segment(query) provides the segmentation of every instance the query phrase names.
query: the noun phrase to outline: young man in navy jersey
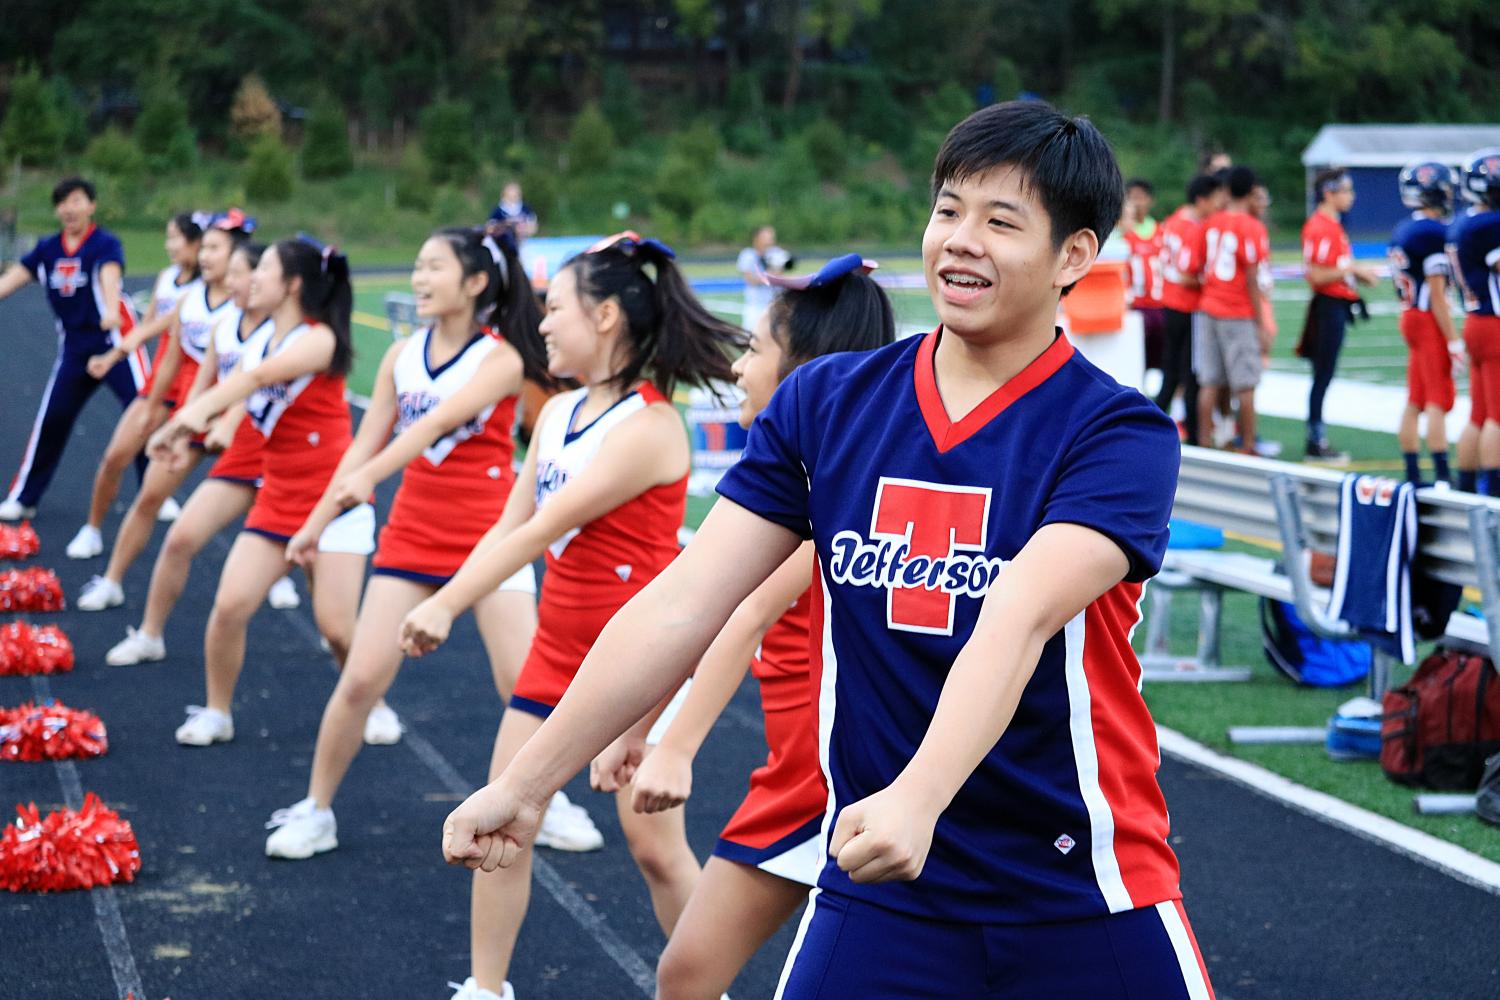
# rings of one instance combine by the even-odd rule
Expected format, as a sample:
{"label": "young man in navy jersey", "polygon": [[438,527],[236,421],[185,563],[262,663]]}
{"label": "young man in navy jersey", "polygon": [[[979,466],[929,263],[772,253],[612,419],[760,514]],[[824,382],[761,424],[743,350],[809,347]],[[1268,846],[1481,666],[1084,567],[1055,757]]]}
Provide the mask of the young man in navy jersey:
{"label": "young man in navy jersey", "polygon": [[[1121,210],[1122,180],[1110,149],[1092,125],[1034,101],[986,107],[955,127],[938,155],[922,260],[941,327],[883,350],[815,359],[785,380],[753,427],[742,460],[720,482],[722,498],[681,556],[610,622],[560,706],[501,776],[450,814],[443,835],[449,861],[493,870],[529,847],[551,792],[683,679],[741,600],[808,537],[818,548],[812,627],[820,754],[831,793],[824,828],[827,858],[780,985],[782,998],[1040,997],[1199,1000],[1213,996],[1182,908],[1164,801],[1155,779],[1159,755],[1129,642],[1144,581],[1159,568],[1180,460],[1175,427],[1151,402],[1089,365],[1054,328],[1059,297],[1088,271]],[[632,752],[594,764],[628,779],[640,757]]]}
{"label": "young man in navy jersey", "polygon": [[[77,416],[101,381],[117,396],[123,409],[135,398],[150,368],[145,350],[136,351],[118,363],[100,380],[87,373],[88,359],[115,346],[128,319],[120,301],[125,257],[117,237],[94,226],[95,189],[88,181],[77,177],[64,180],[53,189],[52,199],[62,231],[45,239],[0,277],[0,300],[34,280],[43,285],[56,318],[60,351],[42,399],[19,470],[0,509],[0,521],[31,517],[52,476]],[[137,474],[144,469],[144,455],[137,457]]]}

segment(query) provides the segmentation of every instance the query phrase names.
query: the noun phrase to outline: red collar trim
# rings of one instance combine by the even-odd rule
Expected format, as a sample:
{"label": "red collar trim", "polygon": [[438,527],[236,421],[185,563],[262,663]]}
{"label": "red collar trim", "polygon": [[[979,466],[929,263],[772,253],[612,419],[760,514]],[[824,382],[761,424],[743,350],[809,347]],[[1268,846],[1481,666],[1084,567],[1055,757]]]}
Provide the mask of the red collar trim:
{"label": "red collar trim", "polygon": [[68,245],[68,238],[65,232],[60,232],[60,240],[64,253],[68,256],[75,256],[82,247],[96,230],[97,226],[91,222],[88,228],[78,241],[76,245],[71,248]]}
{"label": "red collar trim", "polygon": [[917,401],[928,430],[939,453],[946,453],[971,437],[991,422],[1013,403],[1054,375],[1073,355],[1074,349],[1071,343],[1059,332],[1050,346],[1016,375],[999,387],[957,422],[951,422],[936,382],[933,356],[942,331],[940,327],[924,337],[916,358],[914,376]]}

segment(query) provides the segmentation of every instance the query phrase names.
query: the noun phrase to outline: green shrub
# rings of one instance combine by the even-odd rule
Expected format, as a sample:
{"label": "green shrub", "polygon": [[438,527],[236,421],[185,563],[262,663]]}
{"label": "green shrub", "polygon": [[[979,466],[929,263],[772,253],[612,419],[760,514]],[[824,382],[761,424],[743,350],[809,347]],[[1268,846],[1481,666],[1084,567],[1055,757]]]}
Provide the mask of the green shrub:
{"label": "green shrub", "polygon": [[107,175],[121,181],[140,181],[146,173],[146,161],[139,148],[131,138],[118,128],[112,126],[93,138],[86,147],[83,158],[88,169],[96,174]]}
{"label": "green shrub", "polygon": [[193,167],[197,158],[196,138],[188,121],[187,104],[176,84],[169,79],[163,79],[148,90],[145,96],[143,110],[136,120],[134,132],[136,142],[152,170],[158,173]]}
{"label": "green shrub", "polygon": [[614,130],[597,103],[589,102],[580,111],[573,121],[566,147],[567,169],[572,176],[599,174],[608,168],[617,151],[618,141]]}
{"label": "green shrub", "polygon": [[240,145],[241,149],[253,145],[261,137],[269,135],[279,140],[282,132],[282,118],[279,108],[262,79],[254,72],[243,77],[234,97],[230,112],[231,135]]}
{"label": "green shrub", "polygon": [[26,166],[52,166],[62,150],[66,125],[56,106],[55,96],[34,67],[23,71],[14,78],[4,120],[0,125],[0,149],[6,159],[18,158]]}
{"label": "green shrub", "polygon": [[441,101],[430,105],[422,111],[419,120],[422,133],[422,147],[432,179],[439,183],[449,182],[466,183],[477,166],[477,160],[472,106],[465,102]]}
{"label": "green shrub", "polygon": [[302,175],[309,179],[325,179],[345,176],[353,169],[353,160],[348,138],[348,123],[342,108],[332,100],[324,100],[314,108],[307,121],[301,156]]}
{"label": "green shrub", "polygon": [[820,179],[831,182],[839,182],[847,170],[848,158],[848,139],[838,125],[826,117],[820,117],[804,130],[803,135],[810,158]]}
{"label": "green shrub", "polygon": [[644,126],[644,121],[639,94],[628,73],[617,63],[611,62],[606,65],[603,73],[601,111],[605,119],[616,134],[631,137],[640,135]]}
{"label": "green shrub", "polygon": [[410,144],[403,152],[395,184],[395,200],[398,207],[418,210],[425,212],[431,209],[433,193],[433,180],[426,160],[420,148]]}
{"label": "green shrub", "polygon": [[683,219],[690,219],[697,210],[708,201],[709,188],[708,173],[701,164],[695,163],[678,154],[670,154],[662,160],[653,181],[651,193],[654,203],[659,207]]}
{"label": "green shrub", "polygon": [[253,202],[278,203],[287,201],[291,197],[294,183],[292,155],[279,139],[266,133],[257,139],[251,147],[244,171],[244,188],[247,199]]}

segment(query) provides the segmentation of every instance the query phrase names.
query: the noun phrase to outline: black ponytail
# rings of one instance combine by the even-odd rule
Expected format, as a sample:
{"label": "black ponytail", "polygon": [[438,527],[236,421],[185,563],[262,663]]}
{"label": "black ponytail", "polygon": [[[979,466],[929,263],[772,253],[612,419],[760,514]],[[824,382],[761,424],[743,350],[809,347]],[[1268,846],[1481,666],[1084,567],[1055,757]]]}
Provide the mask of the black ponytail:
{"label": "black ponytail", "polygon": [[304,235],[295,239],[278,241],[273,247],[282,266],[284,280],[289,282],[294,276],[302,279],[299,304],[307,319],[325,323],[334,333],[336,344],[332,360],[327,371],[331,374],[347,374],[353,363],[351,324],[353,298],[348,258],[331,245],[325,246]]}
{"label": "black ponytail", "polygon": [[[173,215],[171,222],[184,239],[191,243],[200,243],[203,231],[201,222],[205,217],[204,213],[184,212]],[[184,269],[188,274],[190,279],[198,277],[199,269],[196,254],[190,266]]]}
{"label": "black ponytail", "polygon": [[770,329],[783,351],[780,377],[785,378],[793,369],[818,356],[837,352],[870,350],[894,343],[896,330],[893,308],[885,292],[868,274],[855,271],[829,283],[804,289],[787,289],[773,301],[769,314]]}
{"label": "black ponytail", "polygon": [[623,314],[628,357],[623,367],[610,378],[610,383],[627,391],[647,375],[659,392],[670,398],[679,382],[712,389],[714,383],[732,382],[731,363],[747,342],[743,331],[713,316],[698,301],[668,248],[656,241],[629,238],[574,258],[565,266],[575,271],[580,297],[595,304],[616,298]]}
{"label": "black ponytail", "polygon": [[548,371],[545,346],[539,330],[542,315],[535,295],[527,279],[513,239],[510,235],[487,236],[484,229],[476,227],[445,227],[431,235],[448,243],[461,265],[463,278],[483,272],[489,281],[475,302],[475,321],[496,330],[521,356],[524,379],[546,387],[552,386],[555,381]]}

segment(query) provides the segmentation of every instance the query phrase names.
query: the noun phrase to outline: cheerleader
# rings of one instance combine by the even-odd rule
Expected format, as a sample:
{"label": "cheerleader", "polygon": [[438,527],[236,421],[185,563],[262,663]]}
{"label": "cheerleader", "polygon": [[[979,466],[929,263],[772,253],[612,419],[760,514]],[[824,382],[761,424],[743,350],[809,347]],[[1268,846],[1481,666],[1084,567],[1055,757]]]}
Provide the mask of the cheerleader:
{"label": "cheerleader", "polygon": [[[178,302],[198,284],[198,255],[205,216],[199,213],[180,213],[166,223],[165,246],[170,264],[158,274],[145,319],[116,345],[88,360],[87,370],[93,377],[103,379],[112,367],[128,357],[155,336],[159,341],[144,384],[117,424],[94,479],[88,519],[64,550],[71,559],[95,558],[103,552],[101,527],[109,508],[117,496],[124,470],[138,459],[151,432],[163,423],[176,400],[168,395],[174,372],[168,371],[158,384],[158,375],[166,359]],[[162,518],[176,515],[164,505]]]}
{"label": "cheerleader", "polygon": [[[553,376],[576,379],[583,387],[552,398],[540,412],[524,466],[500,519],[449,582],[408,614],[401,627],[405,649],[414,656],[429,652],[447,638],[453,618],[544,552],[548,561],[538,611],[538,627],[498,733],[490,775],[497,775],[556,705],[591,645],[612,615],[674,558],[685,505],[690,450],[670,394],[678,383],[705,385],[730,378],[729,353],[742,345],[742,333],[714,318],[694,298],[668,247],[627,232],[572,260],[552,279],[541,328]],[[456,994],[465,1000],[513,996],[505,977],[530,895],[530,855],[511,869],[475,876],[471,905],[471,975]],[[681,810],[649,816],[630,809],[626,791],[616,801],[628,845],[649,887],[659,924],[670,934],[697,876],[698,864],[685,842]]]}
{"label": "cheerleader", "polygon": [[[215,327],[222,323],[238,326],[240,313],[229,284],[229,267],[235,248],[247,239],[256,224],[235,210],[209,218],[199,241],[199,279],[179,297],[171,325],[167,365],[157,383],[167,380],[166,372],[174,370],[164,396],[174,404],[188,400],[212,341]],[[88,580],[76,601],[79,611],[102,611],[124,603],[123,575],[149,541],[158,512],[191,471],[203,450],[194,448],[189,462],[154,462],[149,465],[139,491],[120,526],[105,572]],[[205,368],[203,385],[212,383],[213,368]],[[140,444],[132,441],[130,446],[139,451]]]}
{"label": "cheerleader", "polygon": [[[242,401],[252,426],[265,438],[262,483],[224,566],[204,639],[207,706],[190,706],[188,718],[175,734],[180,745],[205,746],[233,739],[232,696],[243,664],[248,620],[286,568],[285,547],[322,495],[353,435],[343,384],[352,359],[349,325],[353,299],[347,257],[304,237],[277,242],[264,253],[251,279],[249,306],[268,315],[274,327],[265,339],[253,339],[246,356],[255,358],[253,367],[237,372],[181,409],[152,437],[151,454],[185,462],[186,440],[207,431],[214,417]],[[316,622],[337,662],[342,664],[348,649],[366,558],[373,549],[374,512],[366,502],[338,517],[322,535],[309,569]]]}
{"label": "cheerleader", "polygon": [[[340,512],[361,504],[378,483],[401,471],[402,480],[381,533],[347,661],[323,715],[306,799],[272,816],[265,853],[273,858],[304,859],[338,846],[331,803],[361,744],[375,730],[396,743],[402,732],[394,713],[381,702],[400,666],[403,652],[390,626],[449,580],[504,508],[514,480],[512,430],[523,379],[549,384],[536,300],[512,241],[490,239],[480,229],[450,228],[436,231],[421,247],[411,278],[418,314],[428,325],[388,349],[377,375],[369,407],[326,492],[286,548],[288,561],[304,562],[316,552],[316,540]],[[501,698],[508,698],[536,625],[535,576],[529,563],[473,606]],[[553,824],[578,826],[577,813],[559,802]],[[584,814],[583,847],[600,847],[602,839]]]}

